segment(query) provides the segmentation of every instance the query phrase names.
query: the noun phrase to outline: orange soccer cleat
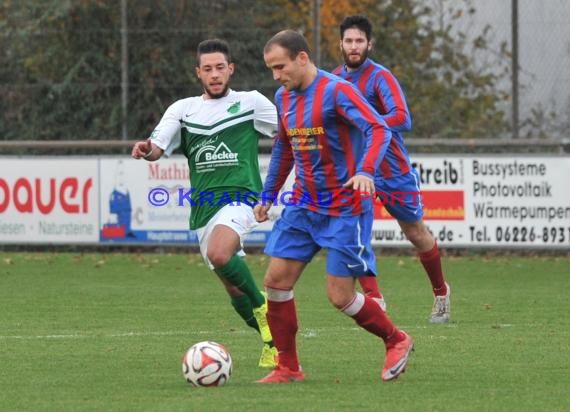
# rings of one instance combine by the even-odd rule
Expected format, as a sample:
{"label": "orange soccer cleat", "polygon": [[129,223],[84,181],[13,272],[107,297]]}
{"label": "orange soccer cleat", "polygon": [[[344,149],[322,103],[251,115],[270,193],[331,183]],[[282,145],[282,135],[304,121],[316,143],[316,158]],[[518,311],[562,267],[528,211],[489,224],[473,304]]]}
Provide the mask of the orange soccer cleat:
{"label": "orange soccer cleat", "polygon": [[263,378],[256,382],[265,384],[278,383],[283,383],[302,382],[305,378],[304,373],[301,368],[297,371],[293,371],[286,367],[282,365],[278,365],[273,371]]}
{"label": "orange soccer cleat", "polygon": [[414,343],[410,336],[406,332],[401,332],[405,335],[405,339],[395,344],[394,346],[387,348],[384,366],[382,372],[382,381],[388,381],[396,378],[405,371],[409,355],[414,350]]}

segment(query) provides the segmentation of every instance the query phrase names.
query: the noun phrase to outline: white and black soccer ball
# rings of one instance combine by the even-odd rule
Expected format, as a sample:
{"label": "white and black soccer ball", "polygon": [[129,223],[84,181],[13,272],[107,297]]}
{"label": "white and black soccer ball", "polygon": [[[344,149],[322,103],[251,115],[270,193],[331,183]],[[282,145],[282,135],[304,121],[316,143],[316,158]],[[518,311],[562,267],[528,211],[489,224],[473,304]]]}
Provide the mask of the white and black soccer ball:
{"label": "white and black soccer ball", "polygon": [[222,345],[218,343],[210,341],[204,341],[195,344],[187,350],[182,359],[182,368],[185,379],[194,386],[203,387],[221,386],[228,382],[232,373],[232,359],[227,349]]}

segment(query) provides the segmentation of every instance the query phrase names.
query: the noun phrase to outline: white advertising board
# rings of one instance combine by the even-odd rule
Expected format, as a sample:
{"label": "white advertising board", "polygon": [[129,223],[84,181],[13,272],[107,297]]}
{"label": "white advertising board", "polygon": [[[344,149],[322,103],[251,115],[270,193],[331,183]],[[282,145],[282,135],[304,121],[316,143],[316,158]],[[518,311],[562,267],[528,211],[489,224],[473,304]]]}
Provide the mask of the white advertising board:
{"label": "white advertising board", "polygon": [[[190,191],[189,172],[186,159],[180,155],[154,162],[139,161],[127,158],[108,157],[100,159],[100,193],[100,208],[101,212],[100,241],[104,243],[133,243],[182,244],[197,245],[197,238],[195,232],[189,230],[190,203],[187,197]],[[270,215],[272,220],[259,225],[245,240],[245,244],[264,244],[275,220],[284,206],[280,205],[272,209]],[[261,176],[266,176],[270,156],[261,156],[260,161]],[[289,177],[287,188],[292,186],[292,176]]]}
{"label": "white advertising board", "polygon": [[[185,157],[177,156],[155,162],[138,161],[125,157],[80,158],[58,157],[0,158],[0,242],[8,244],[29,243],[99,243],[197,244],[196,234],[188,229],[190,207],[184,196],[190,189],[187,163]],[[472,247],[489,247],[570,248],[570,158],[553,156],[500,156],[426,155],[413,157],[413,162],[420,175],[425,224],[443,246]],[[379,246],[410,246],[396,222],[377,201],[373,231],[373,244]],[[245,243],[263,245],[283,207],[281,203],[270,211],[271,220],[261,224],[248,237]],[[260,162],[262,177],[266,176],[270,155],[261,155]],[[291,174],[281,193],[291,191],[294,179]]]}
{"label": "white advertising board", "polygon": [[104,243],[164,243],[197,244],[195,233],[188,230],[190,209],[188,203],[178,204],[180,190],[184,193],[189,190],[189,172],[186,159],[182,157],[175,157],[154,162],[149,162],[127,158],[100,158],[101,170],[101,202],[100,206],[101,212],[100,241]]}
{"label": "white advertising board", "polygon": [[[421,187],[425,213],[424,221],[441,245],[492,247],[502,246],[517,247],[545,247],[570,248],[570,158],[550,156],[415,156],[413,161],[422,181]],[[373,243],[377,245],[403,245],[407,243],[396,222],[388,216],[384,209],[377,208],[375,214]]]}
{"label": "white advertising board", "polygon": [[98,177],[98,160],[91,158],[33,158],[0,158],[0,243],[63,243],[67,244],[82,243],[98,243],[99,182]]}

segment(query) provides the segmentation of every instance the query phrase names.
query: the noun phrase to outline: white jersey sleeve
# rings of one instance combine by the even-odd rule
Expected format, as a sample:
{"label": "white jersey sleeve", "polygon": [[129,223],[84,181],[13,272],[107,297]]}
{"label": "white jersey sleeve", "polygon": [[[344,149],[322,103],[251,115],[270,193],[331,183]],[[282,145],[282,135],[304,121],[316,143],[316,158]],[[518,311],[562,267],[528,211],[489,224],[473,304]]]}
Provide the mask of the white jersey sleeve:
{"label": "white jersey sleeve", "polygon": [[159,123],[155,128],[150,137],[151,141],[161,149],[164,151],[164,156],[169,157],[181,144],[181,125],[180,121],[184,107],[184,100],[179,100],[174,103],[166,110]]}
{"label": "white jersey sleeve", "polygon": [[263,135],[272,138],[277,134],[278,127],[276,106],[272,102],[263,95],[257,91],[252,91],[255,100],[254,117],[254,128]]}

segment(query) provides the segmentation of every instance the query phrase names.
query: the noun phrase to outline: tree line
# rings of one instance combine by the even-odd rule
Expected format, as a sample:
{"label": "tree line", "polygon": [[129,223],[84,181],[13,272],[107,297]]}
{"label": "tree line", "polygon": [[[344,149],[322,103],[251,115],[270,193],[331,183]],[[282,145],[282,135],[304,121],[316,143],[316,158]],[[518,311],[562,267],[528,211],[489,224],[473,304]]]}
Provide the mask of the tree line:
{"label": "tree line", "polygon": [[[7,0],[0,5],[0,51],[3,63],[0,68],[0,140],[119,139],[122,131],[121,98],[121,10],[119,1],[79,0],[64,3],[57,0]],[[413,130],[409,135],[414,137],[467,138],[494,137],[508,132],[508,120],[503,108],[510,97],[501,87],[509,73],[509,55],[505,45],[493,53],[493,67],[477,65],[477,55],[489,49],[486,29],[474,39],[469,39],[454,27],[454,21],[465,14],[474,12],[470,1],[438,0],[439,10],[420,0],[350,1],[322,0],[320,9],[321,67],[330,71],[341,63],[338,25],[346,15],[360,13],[367,15],[374,24],[375,45],[371,56],[393,71],[405,90],[413,119]],[[195,52],[197,44],[204,39],[214,37],[225,39],[231,46],[236,67],[232,88],[239,90],[257,89],[271,99],[278,86],[264,64],[262,52],[265,42],[280,29],[291,28],[303,32],[312,45],[314,41],[314,0],[222,0],[206,2],[195,0],[132,0],[127,2],[128,42],[128,108],[127,127],[129,139],[140,139],[148,136],[166,108],[177,99],[202,93],[195,75]]]}

